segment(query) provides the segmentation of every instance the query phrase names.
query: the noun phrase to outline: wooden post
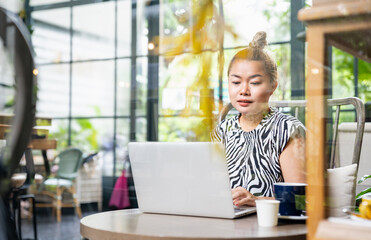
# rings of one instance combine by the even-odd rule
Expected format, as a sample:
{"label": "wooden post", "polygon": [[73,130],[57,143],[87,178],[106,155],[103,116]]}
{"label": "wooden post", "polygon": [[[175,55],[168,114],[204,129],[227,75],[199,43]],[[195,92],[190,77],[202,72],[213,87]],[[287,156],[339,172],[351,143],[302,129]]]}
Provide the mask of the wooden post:
{"label": "wooden post", "polygon": [[324,188],[325,139],[325,94],[324,90],[325,85],[324,76],[325,76],[323,63],[325,55],[324,46],[325,48],[325,40],[319,29],[312,28],[308,28],[307,32],[308,48],[308,54],[307,93],[307,106],[306,123],[307,127],[306,142],[306,152],[307,188],[307,213],[309,217],[307,221],[308,233],[308,239],[312,239],[319,222],[325,217],[324,206],[325,197]]}

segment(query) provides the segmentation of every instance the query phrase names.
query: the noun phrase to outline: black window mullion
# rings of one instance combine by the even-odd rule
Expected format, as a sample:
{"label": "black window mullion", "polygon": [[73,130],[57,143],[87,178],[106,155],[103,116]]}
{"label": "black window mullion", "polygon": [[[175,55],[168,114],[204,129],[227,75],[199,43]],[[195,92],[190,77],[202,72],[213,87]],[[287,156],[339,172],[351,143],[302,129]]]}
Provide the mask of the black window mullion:
{"label": "black window mullion", "polygon": [[136,71],[137,67],[136,64],[137,56],[136,58],[137,52],[137,5],[136,0],[132,0],[132,12],[131,39],[131,80],[130,87],[131,87],[130,98],[130,141],[135,141],[136,139],[136,110],[137,86],[136,75],[137,75]]}
{"label": "black window mullion", "polygon": [[117,9],[118,7],[117,0],[115,0],[115,8],[114,17],[115,15],[114,22],[115,20],[114,27],[114,35],[115,33],[114,40],[114,96],[113,98],[114,104],[113,131],[113,172],[112,176],[116,177],[116,146],[117,140],[116,136],[117,128],[117,34],[118,30],[117,25]]}
{"label": "black window mullion", "polygon": [[[148,80],[147,103],[147,141],[158,141],[158,112],[159,90],[159,58],[157,54],[153,51],[149,50],[148,59]],[[159,0],[153,0],[146,7],[146,15],[148,22],[148,38],[150,42],[155,36],[159,36]]]}
{"label": "black window mullion", "polygon": [[[68,123],[68,146],[71,146],[72,142],[71,138],[72,130],[72,85],[72,75],[73,67],[72,69],[73,61],[73,16],[73,6],[70,6],[70,51],[69,70],[69,104]],[[72,2],[72,0],[69,1]]]}
{"label": "black window mullion", "polygon": [[354,75],[354,95],[355,97],[359,97],[359,92],[358,83],[359,77],[358,58],[354,57],[353,71]]}
{"label": "black window mullion", "polygon": [[298,11],[303,8],[304,8],[305,4],[305,0],[291,0],[291,29],[290,33],[291,37],[291,70],[290,68],[291,76],[291,98],[296,100],[300,99],[304,99],[305,95],[305,43],[301,40],[297,38],[297,35],[305,31],[304,23],[300,21],[297,18]]}

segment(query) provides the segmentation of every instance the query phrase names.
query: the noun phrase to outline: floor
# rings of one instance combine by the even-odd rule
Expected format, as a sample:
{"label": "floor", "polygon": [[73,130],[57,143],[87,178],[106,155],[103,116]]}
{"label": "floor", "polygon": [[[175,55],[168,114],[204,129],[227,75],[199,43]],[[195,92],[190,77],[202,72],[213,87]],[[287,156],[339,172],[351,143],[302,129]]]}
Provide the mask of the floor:
{"label": "floor", "polygon": [[[67,209],[62,209],[62,218],[61,222],[57,222],[56,217],[52,215],[51,209],[37,209],[37,228],[38,240],[81,240],[80,231],[80,220],[74,212],[72,208],[71,209],[65,208]],[[22,219],[22,239],[34,239],[33,227],[32,220]],[[96,204],[82,204],[82,213],[83,217],[87,216],[91,214],[97,213],[97,209]]]}

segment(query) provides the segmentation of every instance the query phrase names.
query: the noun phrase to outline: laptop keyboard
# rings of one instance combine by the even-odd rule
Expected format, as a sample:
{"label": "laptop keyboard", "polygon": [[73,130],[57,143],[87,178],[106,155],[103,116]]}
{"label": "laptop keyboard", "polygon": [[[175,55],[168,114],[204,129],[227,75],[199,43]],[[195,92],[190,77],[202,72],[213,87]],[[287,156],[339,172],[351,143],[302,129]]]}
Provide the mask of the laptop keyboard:
{"label": "laptop keyboard", "polygon": [[234,207],[234,212],[236,213],[244,210],[247,208],[244,208]]}

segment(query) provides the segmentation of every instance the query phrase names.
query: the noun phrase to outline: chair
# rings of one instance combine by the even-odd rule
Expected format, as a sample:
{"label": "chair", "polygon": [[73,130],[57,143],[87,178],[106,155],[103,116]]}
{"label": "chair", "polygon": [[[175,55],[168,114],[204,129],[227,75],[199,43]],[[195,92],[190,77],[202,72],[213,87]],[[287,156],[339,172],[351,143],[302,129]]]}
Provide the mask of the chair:
{"label": "chair", "polygon": [[[33,162],[32,152],[30,148],[26,148],[25,152],[26,166],[26,173],[15,173],[11,176],[10,180],[11,184],[11,196],[13,215],[13,219],[16,220],[16,225],[18,237],[20,239],[22,239],[21,212],[22,210],[21,207],[21,201],[26,200],[31,201],[31,209],[35,209],[35,196],[32,194],[25,194],[32,181],[34,181],[37,183],[41,183],[43,178],[40,174],[35,174]],[[33,223],[34,239],[37,240],[37,223],[36,216],[37,215],[33,214]]]}
{"label": "chair", "polygon": [[[13,218],[17,220],[16,222],[17,230],[18,235],[19,239],[22,239],[21,215],[21,200],[26,200],[31,201],[31,210],[35,208],[35,198],[34,194],[24,194],[23,192],[27,191],[30,182],[30,178],[27,177],[27,173],[15,173],[11,176],[12,196]],[[37,223],[36,216],[34,213],[32,217],[33,222],[34,240],[38,239],[37,236]],[[35,174],[34,181],[40,184],[42,180],[42,176],[38,174]],[[27,218],[31,219],[31,215]]]}
{"label": "chair", "polygon": [[[327,100],[327,104],[329,108],[336,107],[334,121],[328,121],[328,123],[333,123],[331,143],[331,155],[328,162],[327,179],[327,189],[326,189],[328,196],[327,202],[328,212],[330,216],[342,216],[342,207],[354,206],[354,202],[356,179],[358,171],[362,145],[365,123],[365,110],[363,102],[359,98],[353,97],[348,98],[330,99]],[[352,104],[356,112],[356,122],[357,124],[353,151],[352,158],[352,165],[346,166],[340,166],[340,161],[336,153],[339,146],[338,141],[339,123],[340,107]],[[281,111],[286,110],[296,117],[299,117],[299,108],[305,108],[306,104],[306,100],[293,100],[291,101],[273,101],[269,103],[270,106],[279,108]],[[219,115],[218,122],[224,120],[233,106],[229,103],[223,107]]]}
{"label": "chair", "polygon": [[[53,214],[56,209],[57,217],[57,221],[60,222],[61,220],[61,207],[75,207],[75,210],[79,218],[81,218],[81,211],[76,192],[75,187],[75,179],[77,176],[79,167],[81,166],[82,160],[82,151],[76,148],[70,148],[61,152],[53,161],[53,165],[57,163],[58,167],[56,177],[47,179],[39,186],[38,191],[35,195],[36,199],[36,207],[53,207]],[[68,201],[67,196],[68,194],[72,194],[72,201]]]}

